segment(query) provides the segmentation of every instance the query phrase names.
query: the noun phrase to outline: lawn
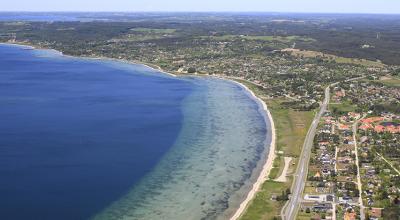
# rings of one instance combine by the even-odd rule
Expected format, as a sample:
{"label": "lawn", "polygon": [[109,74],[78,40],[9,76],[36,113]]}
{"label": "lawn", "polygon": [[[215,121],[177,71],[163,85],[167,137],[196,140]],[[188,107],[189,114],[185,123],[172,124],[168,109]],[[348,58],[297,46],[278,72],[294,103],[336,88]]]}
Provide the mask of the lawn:
{"label": "lawn", "polygon": [[330,103],[329,105],[329,109],[334,112],[336,111],[339,112],[351,112],[356,110],[356,105],[353,104],[348,101],[343,101],[340,103]]}
{"label": "lawn", "polygon": [[299,211],[298,215],[297,216],[296,220],[310,220],[310,219],[319,217],[318,215],[314,213],[310,213],[302,212]]}

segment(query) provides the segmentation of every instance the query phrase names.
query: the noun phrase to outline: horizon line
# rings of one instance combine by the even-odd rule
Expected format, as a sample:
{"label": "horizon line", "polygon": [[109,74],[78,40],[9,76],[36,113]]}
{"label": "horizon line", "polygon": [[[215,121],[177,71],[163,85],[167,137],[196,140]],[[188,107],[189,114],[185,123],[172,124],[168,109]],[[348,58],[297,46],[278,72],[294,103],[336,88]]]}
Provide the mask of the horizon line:
{"label": "horizon line", "polygon": [[309,11],[311,12],[291,11],[179,11],[181,10],[175,11],[162,11],[164,10],[156,11],[158,10],[150,11],[112,11],[104,11],[100,10],[96,11],[64,10],[66,11],[60,10],[45,11],[13,10],[0,10],[0,13],[254,13],[277,14],[320,14],[325,15],[323,14],[330,15],[328,14],[334,15],[334,14],[338,15],[342,14],[347,15],[353,15],[351,14],[358,15],[400,15],[400,12],[396,13],[374,12],[317,12]]}

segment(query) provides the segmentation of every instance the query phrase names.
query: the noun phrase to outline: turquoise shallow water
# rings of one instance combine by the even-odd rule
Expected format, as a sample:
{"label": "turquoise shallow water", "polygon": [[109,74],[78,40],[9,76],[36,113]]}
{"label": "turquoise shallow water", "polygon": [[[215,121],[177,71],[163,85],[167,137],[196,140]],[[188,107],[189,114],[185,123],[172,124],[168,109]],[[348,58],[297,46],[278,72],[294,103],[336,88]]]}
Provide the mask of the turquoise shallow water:
{"label": "turquoise shallow water", "polygon": [[184,120],[182,129],[171,150],[163,158],[154,170],[126,195],[98,215],[95,219],[225,219],[229,218],[247,193],[252,182],[259,171],[260,166],[265,160],[265,144],[270,141],[270,135],[266,135],[266,120],[260,112],[260,105],[250,98],[246,91],[237,85],[226,81],[214,79],[202,79],[196,78],[196,83],[200,88],[184,100],[183,105]]}
{"label": "turquoise shallow water", "polygon": [[0,120],[0,178],[5,181],[0,182],[0,218],[5,219],[26,219],[32,217],[43,219],[188,219],[227,219],[238,206],[257,176],[264,161],[270,140],[269,122],[264,116],[260,105],[242,88],[236,84],[223,80],[203,77],[185,77],[173,78],[145,67],[117,62],[69,58],[51,51],[35,50],[24,50],[19,47],[0,45]]}

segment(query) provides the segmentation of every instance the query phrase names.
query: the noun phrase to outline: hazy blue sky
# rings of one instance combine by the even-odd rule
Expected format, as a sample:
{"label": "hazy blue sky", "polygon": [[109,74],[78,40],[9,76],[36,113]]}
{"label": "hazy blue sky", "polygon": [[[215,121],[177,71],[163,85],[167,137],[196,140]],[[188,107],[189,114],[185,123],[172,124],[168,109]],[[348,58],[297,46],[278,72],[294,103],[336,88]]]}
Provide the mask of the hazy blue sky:
{"label": "hazy blue sky", "polygon": [[334,12],[351,13],[355,12],[360,13],[400,13],[400,0],[5,0],[0,3],[0,11],[253,11],[276,12]]}

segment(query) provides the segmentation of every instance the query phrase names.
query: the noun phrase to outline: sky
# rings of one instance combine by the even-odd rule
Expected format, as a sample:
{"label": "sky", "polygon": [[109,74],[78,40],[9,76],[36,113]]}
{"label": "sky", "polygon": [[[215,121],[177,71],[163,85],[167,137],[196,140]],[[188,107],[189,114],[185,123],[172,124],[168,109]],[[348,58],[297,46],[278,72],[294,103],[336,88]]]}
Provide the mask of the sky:
{"label": "sky", "polygon": [[400,14],[400,0],[1,0],[0,7],[0,11],[124,11],[128,12],[149,11],[168,11],[172,12],[185,11],[195,12],[199,11],[250,12],[309,12],[332,13],[369,13]]}

